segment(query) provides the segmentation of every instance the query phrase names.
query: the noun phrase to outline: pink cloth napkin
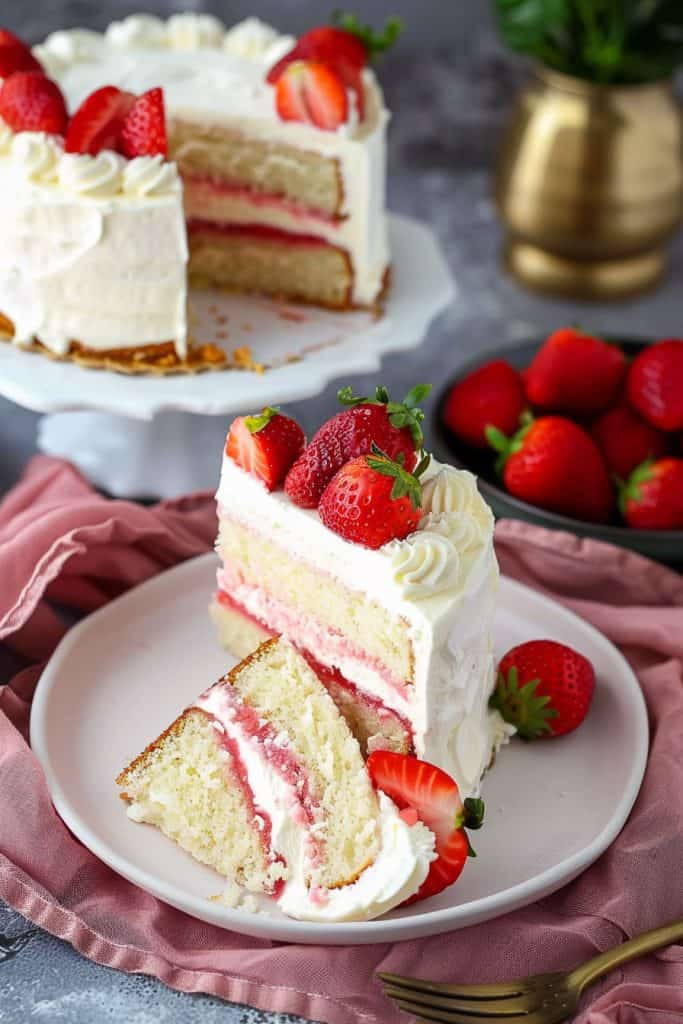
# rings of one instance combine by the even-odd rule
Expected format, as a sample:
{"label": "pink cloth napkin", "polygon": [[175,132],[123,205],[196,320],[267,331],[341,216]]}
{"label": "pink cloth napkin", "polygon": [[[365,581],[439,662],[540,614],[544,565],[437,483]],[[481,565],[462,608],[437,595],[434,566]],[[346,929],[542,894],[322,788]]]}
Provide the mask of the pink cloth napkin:
{"label": "pink cloth napkin", "polygon": [[[89,612],[122,591],[174,563],[209,549],[214,534],[214,506],[210,495],[196,495],[146,508],[97,496],[70,465],[39,456],[0,507],[0,637],[32,663],[0,689],[0,897],[38,925],[63,938],[92,960],[127,971],[151,974],[178,990],[213,994],[267,1010],[289,1012],[332,1024],[389,1024],[400,1019],[373,979],[378,969],[448,980],[502,980],[534,971],[564,969],[633,934],[683,916],[683,576],[616,548],[510,521],[498,524],[498,553],[505,572],[550,594],[596,625],[622,649],[639,676],[648,704],[651,723],[651,752],[644,784],[630,820],[607,853],[589,870],[557,894],[503,918],[451,934],[413,942],[362,947],[305,947],[272,943],[226,932],[183,915],[117,876],[74,839],[53,810],[39,765],[26,744],[30,703],[42,666],[64,629],[51,602]],[[580,1024],[666,1024],[683,1019],[683,946],[675,946],[627,966],[590,990]]]}

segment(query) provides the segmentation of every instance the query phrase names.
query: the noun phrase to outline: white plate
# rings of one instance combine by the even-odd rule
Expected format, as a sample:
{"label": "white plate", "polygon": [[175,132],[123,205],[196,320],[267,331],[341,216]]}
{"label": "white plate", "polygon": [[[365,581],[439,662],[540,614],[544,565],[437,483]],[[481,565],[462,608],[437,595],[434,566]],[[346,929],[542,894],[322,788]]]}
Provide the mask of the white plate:
{"label": "white plate", "polygon": [[[199,319],[192,329],[199,342],[215,341],[230,351],[245,344],[252,349],[254,360],[277,366],[264,374],[227,372],[161,377],[133,377],[61,363],[0,343],[0,395],[35,411],[52,413],[79,410],[93,410],[145,421],[166,410],[208,415],[237,412],[270,403],[300,400],[320,393],[330,380],[353,373],[371,372],[379,368],[382,354],[420,345],[431,321],[455,299],[455,286],[432,230],[412,219],[391,215],[389,221],[392,262],[392,282],[383,317],[376,319],[369,313],[336,313],[302,306],[292,307],[261,298],[213,292],[194,293],[191,298]],[[225,341],[217,335],[221,330],[229,332]]]}
{"label": "white plate", "polygon": [[393,941],[440,933],[494,917],[531,902],[559,888],[593,862],[618,834],[635,800],[645,768],[648,737],[647,714],[638,682],[620,653],[597,631],[550,600],[508,579],[502,580],[496,629],[497,653],[522,640],[541,636],[561,640],[581,650],[595,665],[598,681],[590,715],[578,731],[563,739],[526,745],[516,740],[500,754],[484,785],[487,821],[475,838],[478,857],[468,863],[458,883],[438,896],[372,922],[319,925],[288,920],[275,908],[256,914],[229,909],[206,899],[222,889],[219,876],[198,864],[154,828],[129,821],[113,781],[118,772],[191,701],[234,663],[217,646],[206,608],[214,584],[215,558],[209,555],[190,561],[147,582],[81,622],[63,639],[40,680],[31,715],[31,744],[43,765],[54,804],[71,831],[94,853],[127,879],[193,916],[239,932],[280,941],[345,944]]}

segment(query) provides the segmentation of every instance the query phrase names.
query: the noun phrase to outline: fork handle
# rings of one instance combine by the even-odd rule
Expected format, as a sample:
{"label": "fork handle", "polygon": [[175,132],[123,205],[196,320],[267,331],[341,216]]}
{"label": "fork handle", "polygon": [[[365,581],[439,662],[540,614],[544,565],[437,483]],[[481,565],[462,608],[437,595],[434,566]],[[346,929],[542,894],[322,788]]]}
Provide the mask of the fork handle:
{"label": "fork handle", "polygon": [[600,954],[571,972],[569,981],[577,986],[581,993],[586,987],[615,968],[644,955],[674,943],[683,939],[683,920],[646,932]]}

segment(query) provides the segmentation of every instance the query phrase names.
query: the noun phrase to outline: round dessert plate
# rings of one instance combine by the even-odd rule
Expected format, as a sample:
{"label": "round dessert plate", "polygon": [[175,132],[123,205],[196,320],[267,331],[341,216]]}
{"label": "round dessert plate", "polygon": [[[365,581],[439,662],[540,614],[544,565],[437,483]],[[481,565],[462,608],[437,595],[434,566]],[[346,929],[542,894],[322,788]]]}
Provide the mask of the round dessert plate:
{"label": "round dessert plate", "polygon": [[260,914],[234,909],[210,900],[224,887],[220,876],[196,862],[153,827],[130,821],[114,783],[115,776],[189,704],[235,663],[218,645],[206,609],[215,580],[216,558],[210,553],[163,573],[83,620],[63,639],[42,675],[31,710],[31,743],[42,764],[55,807],[69,828],[90,850],[120,874],[162,900],[202,920],[249,935],[296,943],[349,944],[396,941],[449,931],[495,917],[545,896],[578,875],[608,847],[624,824],[638,792],[645,768],[648,740],[647,714],[639,684],[621,654],[596,630],[548,598],[504,577],[501,583],[495,633],[496,653],[533,636],[551,637],[575,646],[593,661],[598,681],[589,715],[578,731],[560,740],[526,744],[515,740],[501,752],[485,780],[486,823],[476,837],[477,859],[469,861],[458,883],[436,897],[369,922],[317,924],[288,920],[271,901],[263,900]]}
{"label": "round dessert plate", "polygon": [[369,312],[342,313],[261,298],[214,291],[192,291],[192,333],[199,343],[214,342],[228,352],[249,347],[253,362],[273,367],[262,373],[249,370],[211,372],[165,376],[133,375],[85,368],[19,350],[6,343],[0,346],[0,394],[16,403],[39,412],[90,410],[144,420],[169,410],[208,415],[221,415],[277,401],[293,401],[319,394],[329,380],[345,374],[377,371],[383,353],[414,347],[421,342],[430,323],[455,297],[455,287],[432,230],[414,220],[392,214],[389,219],[393,281],[386,300],[384,315],[378,318]]}

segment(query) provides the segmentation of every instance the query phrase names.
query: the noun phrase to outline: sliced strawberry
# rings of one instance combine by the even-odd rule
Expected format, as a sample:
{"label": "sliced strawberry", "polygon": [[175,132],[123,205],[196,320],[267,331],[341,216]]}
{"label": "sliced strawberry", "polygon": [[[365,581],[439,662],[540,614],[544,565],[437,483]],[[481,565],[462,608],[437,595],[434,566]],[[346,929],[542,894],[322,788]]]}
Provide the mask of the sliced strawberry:
{"label": "sliced strawberry", "polygon": [[368,62],[368,50],[358,35],[341,28],[327,25],[313,28],[300,37],[297,45],[300,51],[308,57],[332,65],[339,61],[343,61],[361,70]]}
{"label": "sliced strawberry", "polygon": [[313,61],[296,61],[288,66],[278,81],[276,87],[276,108],[281,120],[302,122],[313,125],[322,130],[333,131],[341,124],[347,121],[349,111],[347,93],[342,79],[335,71],[321,63]]}
{"label": "sliced strawberry", "polygon": [[226,454],[244,470],[264,482],[268,490],[272,490],[281,483],[290,467],[304,447],[305,437],[301,427],[291,418],[280,414],[278,407],[266,407],[259,416],[239,417],[232,422],[226,443]]}
{"label": "sliced strawberry", "polygon": [[416,529],[421,517],[422,495],[419,477],[429,463],[429,455],[424,458],[413,474],[407,471],[400,462],[394,462],[373,444],[372,454],[358,457],[345,464],[332,479],[322,495],[319,507],[320,518],[327,527],[345,539],[375,550],[394,539],[402,539]]}
{"label": "sliced strawberry", "polygon": [[43,72],[43,68],[24,42],[8,30],[0,27],[0,79],[5,79],[16,72],[23,71],[32,71]]}
{"label": "sliced strawberry", "polygon": [[[357,59],[349,59],[345,54],[344,48],[337,54],[327,46],[319,54],[311,44],[304,42],[306,37],[302,37],[293,49],[274,65],[267,77],[267,81],[272,84],[277,84],[285,72],[292,64],[301,61],[322,63],[335,73],[347,89],[355,95],[359,120],[363,121],[365,113],[365,93],[362,76],[362,71],[366,61],[358,63]],[[341,32],[341,36],[348,36],[352,39],[356,38],[349,33]],[[329,28],[330,32],[342,31]],[[303,120],[298,116],[295,120]]]}
{"label": "sliced strawberry", "polygon": [[120,149],[128,158],[159,155],[167,157],[168,151],[163,89],[156,87],[138,97],[128,112],[121,131]]}
{"label": "sliced strawberry", "polygon": [[462,803],[457,785],[448,774],[436,766],[407,755],[384,750],[371,752],[367,762],[368,771],[375,786],[390,797],[402,813],[412,810],[434,835],[437,858],[432,863],[427,877],[418,891],[404,903],[409,904],[436,894],[455,882],[461,873],[468,855],[475,856],[464,829],[478,829],[483,825],[484,805],[482,800],[469,798]]}
{"label": "sliced strawberry", "polygon": [[69,124],[65,140],[65,152],[95,155],[104,149],[117,150],[124,121],[135,100],[135,96],[114,86],[104,86],[87,97],[74,114]]}
{"label": "sliced strawberry", "polygon": [[5,79],[0,90],[0,117],[14,132],[33,131],[51,134],[61,134],[64,130],[68,117],[64,98],[57,84],[45,76],[42,71],[19,71]]}

